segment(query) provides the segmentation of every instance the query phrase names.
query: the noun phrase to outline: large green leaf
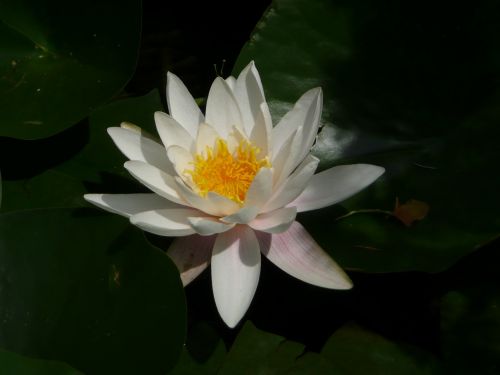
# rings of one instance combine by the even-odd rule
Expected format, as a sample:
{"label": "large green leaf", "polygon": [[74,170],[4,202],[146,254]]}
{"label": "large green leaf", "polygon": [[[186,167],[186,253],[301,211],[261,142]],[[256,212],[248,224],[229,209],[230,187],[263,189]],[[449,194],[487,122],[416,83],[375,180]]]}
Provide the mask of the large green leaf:
{"label": "large green leaf", "polygon": [[123,88],[134,72],[140,38],[141,4],[139,0],[129,0],[118,3],[109,0],[96,2],[78,1],[69,2],[24,0],[0,2],[0,109],[2,116],[0,135],[26,139],[46,137],[73,125],[85,117],[95,108],[105,103]]}
{"label": "large green leaf", "polygon": [[185,306],[183,290],[175,266],[161,251],[149,245],[140,231],[132,227],[126,220],[115,215],[102,214],[96,210],[47,209],[8,213],[0,215],[0,333],[0,344],[3,348],[33,357],[63,361],[88,374],[136,374],[140,373],[163,374],[175,364],[181,352],[185,334]]}
{"label": "large green leaf", "polygon": [[[130,121],[139,125],[150,132],[154,132],[153,112],[162,109],[159,93],[155,90],[147,95],[141,97],[116,101],[93,112],[88,121],[49,138],[36,141],[29,141],[0,138],[0,156],[4,173],[4,199],[2,210],[9,211],[30,208],[53,207],[75,207],[84,205],[83,194],[89,191],[117,193],[122,192],[139,192],[140,184],[132,185],[123,166],[125,158],[114,145],[105,128],[118,125],[123,121]],[[57,148],[57,153],[45,152]],[[13,158],[14,153],[19,157]]]}
{"label": "large green leaf", "polygon": [[3,374],[40,375],[82,375],[82,373],[71,368],[66,364],[53,361],[47,361],[25,357],[20,355],[2,350],[0,350],[0,368]]}
{"label": "large green leaf", "polygon": [[[302,215],[298,217],[321,243],[344,267],[372,272],[390,272],[417,270],[436,272],[447,268],[461,257],[500,233],[500,202],[496,197],[500,184],[500,176],[484,167],[500,163],[495,140],[499,137],[498,87],[479,85],[481,74],[500,78],[500,55],[494,42],[499,36],[498,30],[491,30],[485,25],[492,24],[491,14],[498,10],[498,6],[486,1],[479,2],[475,18],[470,18],[470,7],[456,6],[453,17],[449,17],[449,7],[433,5],[431,13],[426,5],[386,3],[382,4],[365,1],[353,3],[324,0],[276,0],[270,7],[241,53],[235,68],[236,73],[251,60],[256,60],[275,122],[281,117],[305,91],[316,86],[324,87],[323,127],[313,151],[321,160],[320,169],[346,163],[369,163],[385,166],[386,174],[371,187],[339,206]],[[401,203],[414,199],[427,203],[430,208],[428,217],[407,227],[391,214],[398,197]],[[335,221],[350,211],[373,210],[380,212],[358,213]],[[465,31],[452,26],[459,19]]]}

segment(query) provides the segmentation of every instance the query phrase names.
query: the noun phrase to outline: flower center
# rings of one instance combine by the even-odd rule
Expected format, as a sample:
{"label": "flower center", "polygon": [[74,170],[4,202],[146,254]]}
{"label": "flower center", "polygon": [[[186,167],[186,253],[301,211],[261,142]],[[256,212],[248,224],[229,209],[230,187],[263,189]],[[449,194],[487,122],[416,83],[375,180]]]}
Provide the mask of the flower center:
{"label": "flower center", "polygon": [[259,149],[246,140],[241,140],[237,148],[231,153],[225,140],[218,138],[214,147],[207,146],[205,154],[200,153],[196,154],[193,164],[195,168],[186,171],[191,177],[198,189],[198,193],[202,196],[206,196],[208,192],[215,192],[228,198],[240,204],[244,202],[248,190],[255,176],[261,167],[270,167],[270,163],[267,157],[261,159],[257,159]]}

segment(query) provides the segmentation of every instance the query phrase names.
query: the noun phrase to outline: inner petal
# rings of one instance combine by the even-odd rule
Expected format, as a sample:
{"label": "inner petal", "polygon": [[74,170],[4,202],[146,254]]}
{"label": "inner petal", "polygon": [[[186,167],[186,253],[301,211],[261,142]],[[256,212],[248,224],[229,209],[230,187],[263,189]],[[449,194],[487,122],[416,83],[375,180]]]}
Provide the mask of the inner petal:
{"label": "inner petal", "polygon": [[194,158],[192,169],[186,169],[185,173],[189,174],[197,189],[197,193],[201,196],[205,196],[210,192],[216,192],[242,205],[245,200],[246,194],[255,176],[262,167],[271,167],[268,156],[260,159],[256,157],[260,152],[259,148],[253,145],[247,139],[241,139],[232,152],[226,140],[217,137],[214,147],[207,146],[204,152],[197,153]]}

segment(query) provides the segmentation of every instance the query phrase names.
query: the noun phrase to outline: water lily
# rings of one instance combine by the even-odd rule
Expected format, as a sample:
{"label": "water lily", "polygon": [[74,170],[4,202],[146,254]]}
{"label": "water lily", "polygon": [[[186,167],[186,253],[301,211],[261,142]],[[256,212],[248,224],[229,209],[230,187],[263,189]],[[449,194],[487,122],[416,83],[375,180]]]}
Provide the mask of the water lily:
{"label": "water lily", "polygon": [[321,287],[335,289],[348,289],[352,287],[350,279],[313,239],[299,222],[295,221],[297,213],[322,208],[346,199],[375,181],[385,171],[381,167],[363,164],[337,166],[315,174],[319,160],[309,152],[316,138],[322,111],[322,92],[319,87],[308,90],[274,128],[258,71],[252,61],[236,78],[215,78],[209,93],[204,116],[187,89],[177,76],[168,72],[167,87],[167,100],[170,115],[162,112],[155,113],[155,122],[162,144],[126,125],[109,128],[108,132],[116,145],[129,160],[124,165],[131,175],[151,190],[151,194],[86,194],[86,200],[106,210],[128,217],[131,223],[148,232],[163,236],[177,237],[167,252],[179,269],[183,284],[187,285],[210,264],[213,292],[217,308],[224,322],[233,328],[247,311],[257,287],[261,265],[261,253],[282,270],[303,281]]}

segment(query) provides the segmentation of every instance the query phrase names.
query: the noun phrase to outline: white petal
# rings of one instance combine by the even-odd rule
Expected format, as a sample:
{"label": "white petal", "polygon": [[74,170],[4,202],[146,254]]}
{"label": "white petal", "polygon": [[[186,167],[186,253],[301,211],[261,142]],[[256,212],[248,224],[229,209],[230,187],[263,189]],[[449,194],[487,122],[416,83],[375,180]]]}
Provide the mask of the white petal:
{"label": "white petal", "polygon": [[193,184],[189,175],[186,171],[188,170],[192,170],[193,166],[193,157],[191,153],[187,150],[179,146],[170,146],[167,150],[167,155],[173,166],[176,172],[175,173],[191,186]]}
{"label": "white petal", "polygon": [[221,218],[222,221],[229,223],[246,224],[253,220],[257,215],[258,214],[258,210],[256,207],[252,206],[247,206],[242,208],[233,214]]}
{"label": "white petal", "polygon": [[176,178],[176,183],[180,196],[192,206],[210,215],[216,216],[220,217],[230,215],[235,212],[240,208],[238,204],[218,194],[211,192],[208,193],[206,197],[202,197],[193,191],[178,178]]}
{"label": "white petal", "polygon": [[196,152],[205,155],[207,147],[213,148],[215,145],[217,140],[220,136],[213,127],[205,123],[201,123],[199,127],[196,139]]}
{"label": "white petal", "polygon": [[85,194],[83,199],[107,211],[127,217],[138,213],[155,209],[174,208],[179,208],[180,206],[159,196],[160,195],[148,193],[144,194]]}
{"label": "white petal", "polygon": [[302,153],[301,146],[303,138],[303,128],[299,127],[289,138],[276,153],[272,163],[274,170],[273,182],[274,186],[278,186],[281,182],[285,180],[301,160],[297,157]]}
{"label": "white petal", "polygon": [[332,205],[350,197],[366,187],[372,183],[385,172],[384,168],[377,166],[366,164],[355,164],[351,165],[343,165],[331,168],[321,172],[313,176],[304,191],[292,202],[287,206],[296,206],[298,212],[302,212],[316,209]]}
{"label": "white petal", "polygon": [[196,134],[198,125],[204,121],[204,117],[194,99],[180,79],[175,75],[169,72],[167,75],[167,102],[170,114],[177,121],[184,127],[194,140]]}
{"label": "white petal", "polygon": [[108,133],[116,145],[120,150],[128,159],[142,161],[155,166],[168,173],[172,173],[174,170],[172,165],[166,155],[165,148],[160,144],[150,139],[143,136],[138,132],[118,127],[112,127],[107,129]]}
{"label": "white petal", "polygon": [[253,61],[247,65],[247,66],[238,76],[234,90],[235,96],[241,111],[244,127],[246,134],[250,135],[260,111],[260,105],[265,102],[265,98],[260,77]]}
{"label": "white petal", "polygon": [[235,85],[236,85],[236,81],[235,77],[231,76],[230,76],[225,79],[225,80],[227,84],[232,91],[234,91]]}
{"label": "white petal", "polygon": [[131,216],[130,219],[131,223],[148,232],[163,236],[183,236],[195,233],[188,220],[189,217],[198,217],[204,215],[199,211],[194,209],[184,208],[177,208],[175,209],[161,209],[142,212]]}
{"label": "white petal", "polygon": [[281,148],[283,144],[290,136],[294,132],[301,126],[305,128],[305,133],[309,134],[307,130],[311,127],[317,127],[315,120],[317,116],[318,108],[318,102],[322,100],[321,88],[314,88],[302,95],[291,110],[286,114],[272,130],[273,152],[275,152]]}
{"label": "white petal", "polygon": [[174,119],[167,114],[162,112],[155,112],[154,116],[157,130],[159,134],[162,141],[166,148],[173,145],[177,145],[184,148],[188,150],[192,150],[194,144],[194,140],[188,132]]}
{"label": "white petal", "polygon": [[146,163],[139,161],[128,161],[123,166],[130,172],[133,177],[157,194],[173,202],[183,205],[187,204],[179,195],[176,190],[176,186],[174,178],[155,167]]}
{"label": "white petal", "polygon": [[218,235],[214,245],[211,263],[212,287],[217,308],[224,322],[231,328],[235,327],[245,314],[252,300],[256,290],[259,278],[261,264],[259,244],[254,231],[246,226],[238,226],[229,231]]}
{"label": "white petal", "polygon": [[260,209],[269,199],[271,197],[273,184],[273,171],[268,168],[261,168],[255,177],[250,186],[247,192],[245,200],[245,206],[251,206],[255,207],[260,210]]}
{"label": "white petal", "polygon": [[311,154],[309,154],[291,175],[280,185],[279,185],[263,208],[261,212],[268,212],[285,206],[299,196],[307,186],[315,171],[320,160]]}
{"label": "white petal", "polygon": [[257,155],[259,158],[263,158],[267,156],[270,158],[272,157],[271,137],[272,129],[272,120],[268,106],[266,102],[263,102],[260,107],[260,111],[257,116],[255,120],[255,124],[250,134],[250,139],[253,145],[257,145],[261,152]]}
{"label": "white petal", "polygon": [[216,218],[210,217],[192,217],[187,219],[195,231],[199,234],[203,236],[211,235],[224,232],[229,230],[235,226],[235,224],[227,224],[220,221]]}
{"label": "white petal", "polygon": [[296,207],[284,207],[271,212],[266,213],[259,215],[251,222],[249,224],[250,227],[256,230],[268,233],[280,233],[286,231],[294,221],[296,216]]}
{"label": "white petal", "polygon": [[215,241],[215,236],[201,236],[197,234],[192,235],[175,239],[167,251],[167,255],[171,258],[179,270],[181,279],[184,286],[188,285],[193,280],[207,267],[211,257],[213,245]]}
{"label": "white petal", "polygon": [[222,78],[218,77],[214,80],[208,95],[206,110],[206,122],[214,128],[223,138],[227,138],[233,126],[241,128],[242,126],[242,120],[239,107],[230,88]]}
{"label": "white petal", "polygon": [[304,228],[298,222],[294,222],[286,232],[271,235],[259,232],[258,236],[262,252],[268,259],[281,269],[290,275],[310,284],[331,289],[350,289],[352,286],[352,282],[342,269],[331,258],[314,240]]}
{"label": "white petal", "polygon": [[300,148],[303,151],[299,154],[298,159],[301,160],[309,153],[317,135],[320,122],[321,118],[323,102],[323,96],[321,88],[317,88],[317,95],[304,121],[303,132],[303,139]]}

